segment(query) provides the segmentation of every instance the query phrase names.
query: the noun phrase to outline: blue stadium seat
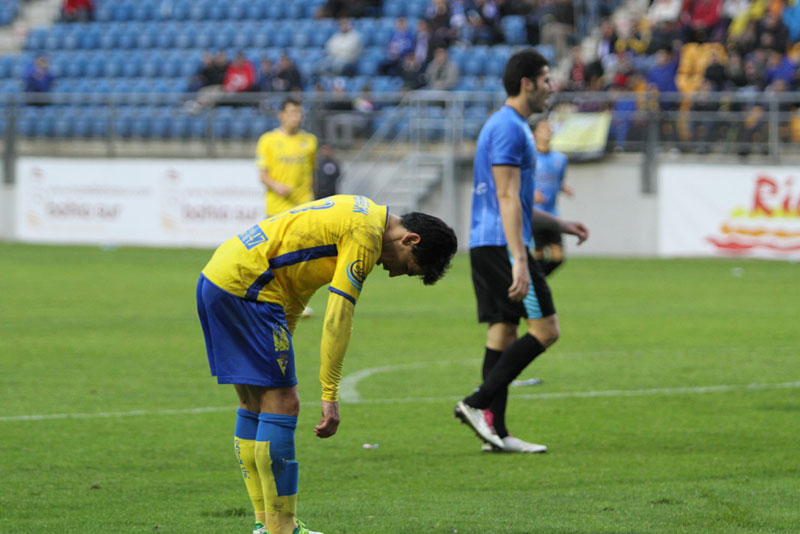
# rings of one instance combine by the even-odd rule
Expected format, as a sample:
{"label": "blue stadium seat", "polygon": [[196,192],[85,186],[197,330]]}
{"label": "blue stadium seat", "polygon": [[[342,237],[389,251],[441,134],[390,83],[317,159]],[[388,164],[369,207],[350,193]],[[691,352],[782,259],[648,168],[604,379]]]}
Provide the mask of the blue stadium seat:
{"label": "blue stadium seat", "polygon": [[285,7],[282,1],[278,0],[271,0],[267,5],[264,13],[267,18],[274,20],[283,19],[285,11]]}
{"label": "blue stadium seat", "polygon": [[294,0],[286,4],[284,14],[285,19],[300,19],[305,18],[305,6],[304,2],[298,0]]}
{"label": "blue stadium seat", "polygon": [[229,12],[227,3],[218,2],[214,2],[208,7],[206,20],[220,21],[228,18]]}
{"label": "blue stadium seat", "polygon": [[272,46],[282,48],[286,48],[290,46],[292,41],[293,35],[293,31],[291,27],[285,26],[280,26],[276,29],[272,39]]}
{"label": "blue stadium seat", "polygon": [[265,18],[265,4],[262,3],[255,0],[251,0],[246,6],[245,19],[252,21],[256,21]]}
{"label": "blue stadium seat", "polygon": [[29,50],[39,50],[45,48],[45,41],[48,34],[47,30],[44,28],[36,28],[29,32],[26,38],[25,44],[25,48]]}
{"label": "blue stadium seat", "polygon": [[232,20],[247,20],[247,2],[243,0],[239,0],[230,4],[228,10],[228,18]]}
{"label": "blue stadium seat", "polygon": [[212,46],[217,49],[235,47],[235,38],[237,33],[236,30],[230,27],[226,27],[217,30],[212,41]]}
{"label": "blue stadium seat", "polygon": [[111,20],[116,21],[129,21],[133,19],[134,8],[133,4],[123,1],[121,2],[117,2],[111,5]]}
{"label": "blue stadium seat", "polygon": [[66,70],[64,76],[71,78],[79,78],[84,76],[86,64],[86,60],[81,56],[73,56],[69,61],[66,66]]}
{"label": "blue stadium seat", "polygon": [[548,61],[550,65],[555,65],[555,51],[553,46],[549,45],[536,45],[534,48],[540,52]]}
{"label": "blue stadium seat", "polygon": [[208,19],[208,14],[209,4],[202,0],[198,0],[190,4],[189,17],[190,20],[198,21],[202,21]]}
{"label": "blue stadium seat", "polygon": [[157,7],[154,3],[147,0],[139,0],[135,5],[132,14],[132,19],[138,21],[149,21],[156,18]]}
{"label": "blue stadium seat", "polygon": [[325,45],[328,40],[336,31],[336,27],[332,20],[323,20],[318,22],[317,26],[315,27],[316,31],[312,35],[312,41],[311,46],[321,48]]}
{"label": "blue stadium seat", "polygon": [[388,17],[395,18],[405,16],[406,12],[405,7],[405,2],[401,0],[385,0],[382,11],[384,17]]}
{"label": "blue stadium seat", "polygon": [[103,57],[96,56],[87,60],[85,69],[84,76],[88,78],[99,78],[104,76],[105,70],[106,61]]}
{"label": "blue stadium seat", "polygon": [[501,23],[501,27],[506,43],[513,45],[527,44],[527,36],[524,17],[517,15],[509,15],[502,18]]}

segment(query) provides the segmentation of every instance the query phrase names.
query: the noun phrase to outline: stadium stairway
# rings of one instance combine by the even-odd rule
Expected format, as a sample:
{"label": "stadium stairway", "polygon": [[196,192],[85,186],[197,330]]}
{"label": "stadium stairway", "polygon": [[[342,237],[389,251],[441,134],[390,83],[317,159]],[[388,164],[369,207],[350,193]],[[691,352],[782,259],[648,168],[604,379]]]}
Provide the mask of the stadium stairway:
{"label": "stadium stairway", "polygon": [[18,16],[9,26],[0,27],[0,53],[15,52],[23,48],[26,36],[32,28],[49,25],[58,18],[62,0],[33,0],[35,1],[20,2]]}

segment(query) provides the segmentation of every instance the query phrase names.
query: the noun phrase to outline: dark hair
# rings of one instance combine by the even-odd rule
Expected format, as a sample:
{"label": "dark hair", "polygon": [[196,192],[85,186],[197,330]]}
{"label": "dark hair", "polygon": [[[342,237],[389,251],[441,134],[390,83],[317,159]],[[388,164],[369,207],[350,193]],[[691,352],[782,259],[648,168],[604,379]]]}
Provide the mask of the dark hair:
{"label": "dark hair", "polygon": [[283,100],[281,104],[280,111],[285,111],[288,105],[295,105],[299,107],[302,107],[302,103],[297,98],[291,97],[287,97],[287,98]]}
{"label": "dark hair", "polygon": [[548,62],[541,53],[531,47],[512,54],[506,64],[503,76],[503,84],[508,96],[515,96],[519,95],[521,88],[521,80],[524,76],[534,81],[541,73]]}
{"label": "dark hair", "polygon": [[411,212],[401,216],[401,224],[405,229],[420,235],[420,242],[413,246],[412,253],[414,258],[423,271],[421,277],[424,285],[432,285],[442,277],[450,266],[450,262],[457,249],[457,239],[454,231],[445,222],[438,218],[424,213],[416,212]]}

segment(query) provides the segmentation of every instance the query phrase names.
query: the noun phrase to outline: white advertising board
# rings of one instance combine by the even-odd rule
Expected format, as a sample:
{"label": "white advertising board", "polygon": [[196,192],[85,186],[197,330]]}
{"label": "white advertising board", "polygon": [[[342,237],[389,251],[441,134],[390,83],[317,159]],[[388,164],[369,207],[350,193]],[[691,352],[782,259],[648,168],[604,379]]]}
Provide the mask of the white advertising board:
{"label": "white advertising board", "polygon": [[751,257],[773,259],[800,260],[800,169],[789,167],[720,166],[665,164],[660,169],[658,186],[659,232],[659,253],[663,256],[686,256]]}
{"label": "white advertising board", "polygon": [[15,235],[19,241],[47,243],[111,244],[215,247],[223,241],[253,225],[264,217],[264,193],[254,162],[244,160],[97,160],[41,158],[37,159],[22,159],[18,162]]}

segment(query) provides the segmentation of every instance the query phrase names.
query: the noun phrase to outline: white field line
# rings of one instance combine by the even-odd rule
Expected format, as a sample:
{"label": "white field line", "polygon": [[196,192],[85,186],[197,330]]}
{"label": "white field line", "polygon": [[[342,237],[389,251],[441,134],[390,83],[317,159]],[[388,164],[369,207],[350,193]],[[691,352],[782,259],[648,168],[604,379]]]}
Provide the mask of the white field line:
{"label": "white field line", "polygon": [[[800,388],[800,381],[795,382],[736,384],[693,387],[665,388],[627,390],[609,390],[524,394],[512,394],[514,399],[537,399],[541,400],[554,399],[608,397],[626,397],[656,395],[700,394],[749,390],[766,390]],[[155,410],[140,410],[124,412],[72,413],[7,416],[0,417],[0,422],[33,421],[68,419],[82,419],[115,418],[137,416],[182,415],[216,412],[235,412],[235,406],[183,409]],[[461,398],[457,396],[402,398],[392,399],[363,399],[350,404],[381,404],[455,402]],[[316,406],[319,402],[306,402],[302,405]]]}

